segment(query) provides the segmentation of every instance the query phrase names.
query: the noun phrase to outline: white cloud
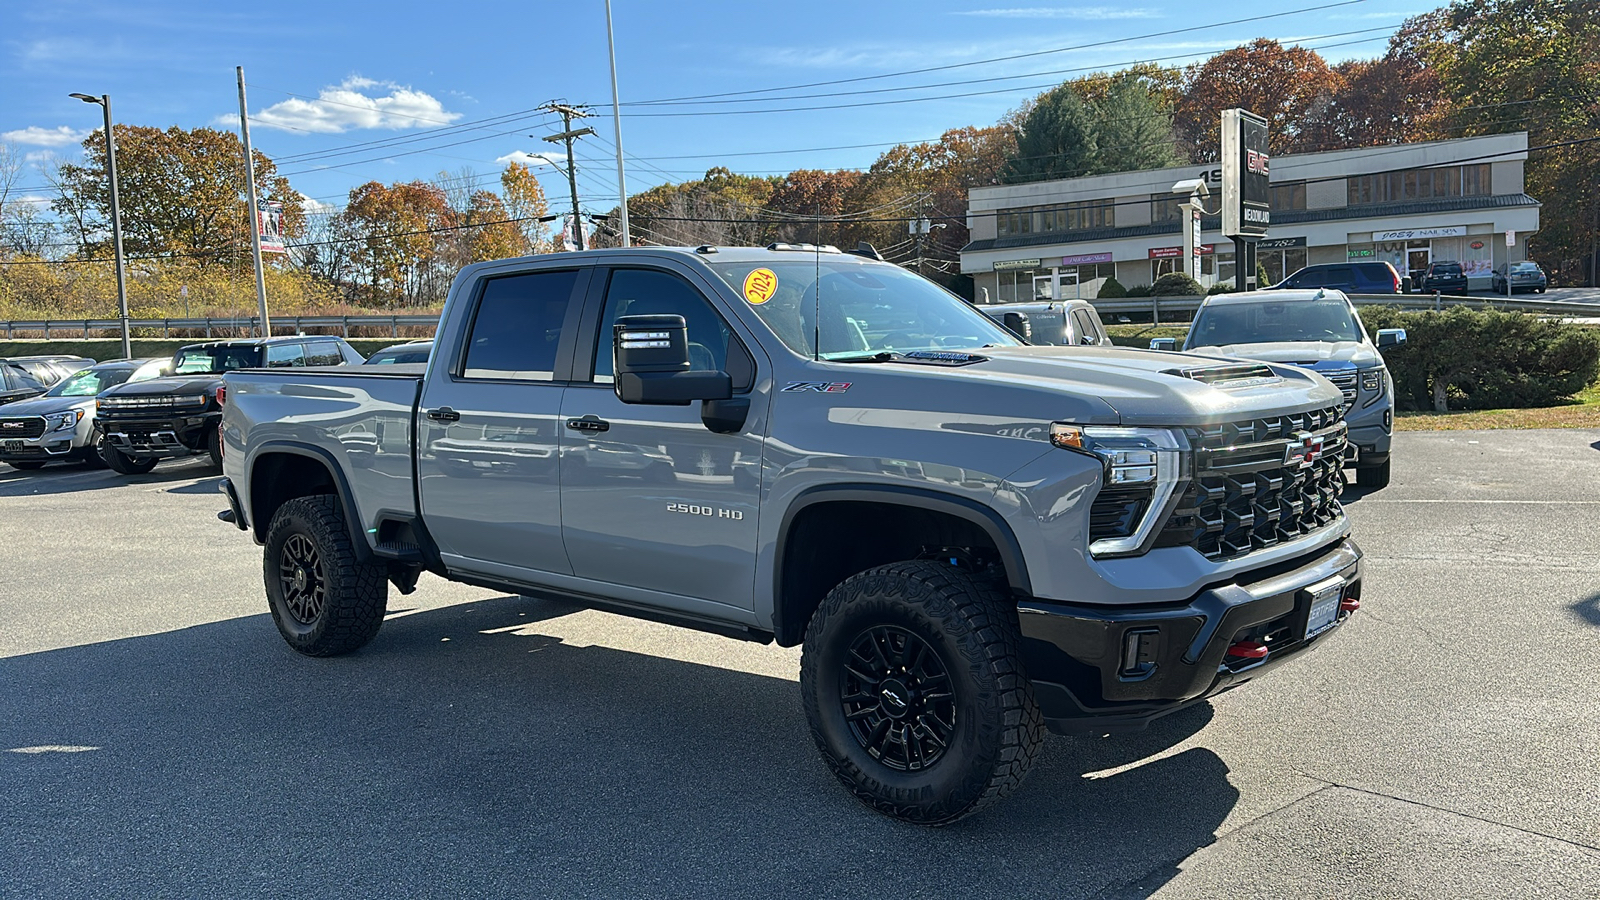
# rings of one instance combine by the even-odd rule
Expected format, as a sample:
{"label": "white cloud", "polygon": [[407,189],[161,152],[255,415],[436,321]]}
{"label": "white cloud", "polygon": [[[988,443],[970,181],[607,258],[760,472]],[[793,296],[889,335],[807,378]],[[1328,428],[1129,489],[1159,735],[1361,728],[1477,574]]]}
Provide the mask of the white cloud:
{"label": "white cloud", "polygon": [[299,203],[304,213],[309,216],[316,215],[330,215],[340,208],[331,203],[327,203],[301,194]]}
{"label": "white cloud", "polygon": [[52,147],[66,146],[79,143],[93,132],[87,129],[81,130],[72,129],[68,126],[59,126],[53,129],[36,126],[32,126],[22,129],[0,133],[0,140],[18,144]]}
{"label": "white cloud", "polygon": [[[440,101],[429,94],[390,82],[383,82],[360,76],[350,76],[338,85],[322,89],[315,100],[291,98],[253,113],[250,121],[261,127],[316,133],[339,133],[360,129],[400,129],[446,125],[461,118],[463,114],[446,111]],[[222,116],[216,121],[233,120],[232,116]]]}
{"label": "white cloud", "polygon": [[536,167],[544,165],[560,168],[564,168],[567,162],[565,154],[551,152],[529,153],[518,150],[497,158],[495,162],[503,167],[513,162],[529,167]]}
{"label": "white cloud", "polygon": [[1096,21],[1101,20],[1140,19],[1160,18],[1160,13],[1155,10],[1139,8],[1124,8],[1104,6],[1086,7],[1043,7],[997,8],[957,11],[951,14],[956,15],[1016,19],[1063,19]]}

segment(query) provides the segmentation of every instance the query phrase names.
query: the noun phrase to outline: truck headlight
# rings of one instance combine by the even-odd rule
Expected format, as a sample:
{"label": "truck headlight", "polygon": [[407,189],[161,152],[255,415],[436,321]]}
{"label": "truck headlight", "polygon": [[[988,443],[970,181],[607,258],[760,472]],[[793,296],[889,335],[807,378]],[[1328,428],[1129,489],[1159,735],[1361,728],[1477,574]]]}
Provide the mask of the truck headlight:
{"label": "truck headlight", "polygon": [[1166,428],[1103,426],[1081,426],[1068,423],[1052,423],[1051,440],[1055,446],[1095,456],[1103,465],[1104,477],[1100,496],[1091,512],[1091,554],[1098,557],[1139,554],[1153,530],[1164,517],[1171,498],[1184,477],[1183,464],[1186,443],[1178,433]]}
{"label": "truck headlight", "polygon": [[50,430],[57,430],[75,428],[83,415],[82,410],[74,410],[54,415],[49,418]]}
{"label": "truck headlight", "polygon": [[1364,370],[1361,374],[1361,389],[1363,393],[1369,395],[1363,403],[1363,407],[1370,406],[1384,395],[1387,382],[1387,374],[1385,368],[1380,366],[1368,370]]}

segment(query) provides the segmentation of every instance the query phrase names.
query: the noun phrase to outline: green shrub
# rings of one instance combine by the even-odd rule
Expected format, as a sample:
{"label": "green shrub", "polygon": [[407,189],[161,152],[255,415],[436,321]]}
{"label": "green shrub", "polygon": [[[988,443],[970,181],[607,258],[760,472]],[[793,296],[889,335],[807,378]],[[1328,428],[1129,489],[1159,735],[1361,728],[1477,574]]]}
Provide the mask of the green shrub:
{"label": "green shrub", "polygon": [[1213,285],[1207,292],[1208,295],[1212,295],[1235,292],[1236,288],[1235,284],[1230,281],[1225,282],[1219,282]]}
{"label": "green shrub", "polygon": [[1196,281],[1185,273],[1175,272],[1170,272],[1159,277],[1151,287],[1150,292],[1152,296],[1199,296],[1205,294],[1205,289]]}
{"label": "green shrub", "polygon": [[1386,350],[1384,356],[1396,384],[1396,401],[1401,408],[1446,411],[1453,409],[1529,408],[1554,405],[1593,384],[1600,371],[1600,336],[1582,327],[1525,314],[1454,307],[1444,311],[1403,312],[1391,307],[1366,307],[1360,314],[1375,342],[1379,328],[1406,328],[1409,341],[1403,346]]}
{"label": "green shrub", "polygon": [[1128,290],[1113,276],[1106,279],[1102,284],[1098,293],[1097,297],[1109,299],[1122,298],[1129,296]]}
{"label": "green shrub", "polygon": [[1137,285],[1127,289],[1125,296],[1129,298],[1143,298],[1151,296],[1151,287],[1148,285]]}
{"label": "green shrub", "polygon": [[1258,262],[1257,271],[1257,287],[1259,288],[1267,286],[1273,283],[1269,278],[1267,271],[1262,264]]}

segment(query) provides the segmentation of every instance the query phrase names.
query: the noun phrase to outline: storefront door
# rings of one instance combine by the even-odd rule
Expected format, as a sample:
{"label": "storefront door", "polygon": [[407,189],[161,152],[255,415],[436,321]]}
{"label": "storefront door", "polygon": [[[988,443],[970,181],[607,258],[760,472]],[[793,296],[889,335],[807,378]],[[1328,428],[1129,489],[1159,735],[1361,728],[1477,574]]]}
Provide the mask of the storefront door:
{"label": "storefront door", "polygon": [[1431,251],[1429,247],[1410,247],[1407,252],[1407,268],[1411,277],[1413,286],[1419,285],[1431,261]]}

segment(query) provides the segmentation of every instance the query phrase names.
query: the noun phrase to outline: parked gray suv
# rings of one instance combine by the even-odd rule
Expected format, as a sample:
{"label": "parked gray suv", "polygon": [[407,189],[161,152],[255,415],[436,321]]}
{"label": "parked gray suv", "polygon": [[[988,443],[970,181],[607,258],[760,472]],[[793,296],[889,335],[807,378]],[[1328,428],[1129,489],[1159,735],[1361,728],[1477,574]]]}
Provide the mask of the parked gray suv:
{"label": "parked gray suv", "polygon": [[[1185,352],[1292,364],[1316,371],[1342,391],[1350,448],[1345,461],[1356,468],[1357,484],[1378,490],[1389,484],[1394,400],[1393,382],[1380,351],[1401,346],[1408,340],[1404,329],[1379,329],[1376,344],[1370,339],[1353,304],[1340,290],[1230,293],[1208,297],[1197,312],[1184,343]],[[1174,338],[1152,339],[1151,349],[1174,349]]]}
{"label": "parked gray suv", "polygon": [[[383,628],[388,586],[409,593],[423,571],[485,588],[561,600],[746,640],[804,647],[799,685],[811,733],[826,763],[851,793],[885,814],[928,825],[953,821],[1014,790],[1042,748],[1045,728],[1088,736],[1134,729],[1316,649],[1361,605],[1361,560],[1341,505],[1344,398],[1328,381],[1300,368],[1094,345],[1028,346],[956,296],[898,266],[825,247],[776,245],[761,248],[622,248],[472,264],[456,277],[428,365],[231,371],[225,375],[223,516],[263,544],[266,601],[282,638],[300,653],[323,657],[357,650]],[[770,710],[725,710],[759,728]],[[639,684],[662,704],[675,702],[670,688]]]}
{"label": "parked gray suv", "polygon": [[40,396],[6,405],[0,409],[0,460],[19,470],[36,470],[53,461],[100,463],[95,441],[96,395],[119,384],[149,380],[162,375],[167,359],[124,359],[95,364],[63,379]]}

